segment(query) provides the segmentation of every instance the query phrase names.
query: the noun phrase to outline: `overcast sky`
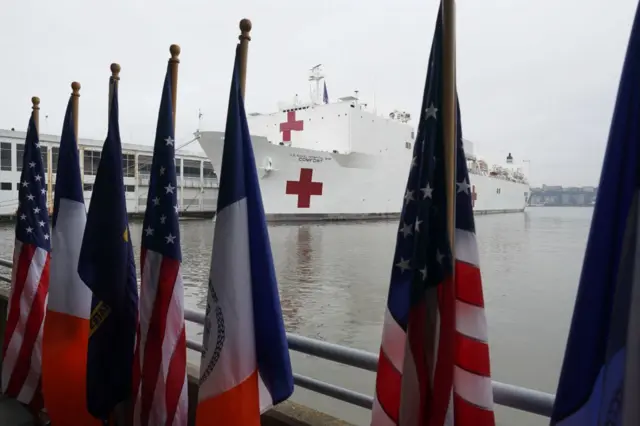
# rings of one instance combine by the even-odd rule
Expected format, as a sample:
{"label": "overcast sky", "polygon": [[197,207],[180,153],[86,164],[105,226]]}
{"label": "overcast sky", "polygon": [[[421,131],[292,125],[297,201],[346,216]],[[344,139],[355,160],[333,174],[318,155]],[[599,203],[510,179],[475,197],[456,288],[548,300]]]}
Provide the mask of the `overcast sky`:
{"label": "overcast sky", "polygon": [[[59,134],[72,80],[81,82],[80,137],[102,139],[106,136],[108,76],[110,62],[121,63],[120,106],[121,135],[124,142],[152,144],[161,90],[171,42],[182,45],[178,92],[177,140],[187,142],[198,127],[198,108],[203,113],[201,130],[223,130],[239,20],[245,16],[253,21],[246,96],[248,111],[273,112],[278,101],[308,94],[307,69],[319,63],[324,64],[330,98],[347,95],[358,89],[364,102],[375,103],[379,113],[403,108],[418,117],[438,0],[326,0],[313,2],[302,0],[215,2],[200,0],[111,0],[107,2],[19,0],[4,8],[0,36],[3,65],[0,71],[4,85],[0,102],[0,128],[26,129],[32,95],[41,97],[41,132]],[[510,151],[516,160],[530,159],[533,184],[597,185],[620,74],[637,0],[461,0],[457,1],[458,83],[464,136],[476,144],[476,153],[492,161],[502,160]]]}

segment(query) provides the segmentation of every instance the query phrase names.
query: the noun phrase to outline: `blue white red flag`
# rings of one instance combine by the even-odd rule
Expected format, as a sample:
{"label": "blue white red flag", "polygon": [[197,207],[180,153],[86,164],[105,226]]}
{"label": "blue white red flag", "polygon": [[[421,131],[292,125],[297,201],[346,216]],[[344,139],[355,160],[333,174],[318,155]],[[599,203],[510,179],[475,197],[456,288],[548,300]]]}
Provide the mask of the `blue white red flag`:
{"label": "blue white red flag", "polygon": [[41,382],[42,356],[42,337],[49,283],[49,271],[51,255],[49,220],[46,202],[46,190],[45,177],[40,149],[38,131],[32,114],[29,122],[25,145],[22,170],[19,185],[19,205],[16,222],[11,287],[3,346],[2,379],[2,393],[36,409],[41,409],[43,405]]}
{"label": "blue white red flag", "polygon": [[142,237],[141,264],[140,320],[136,350],[134,392],[134,424],[146,426],[165,425],[187,425],[188,412],[186,341],[184,315],[184,293],[181,269],[181,251],[178,215],[177,184],[175,162],[175,147],[172,106],[172,84],[168,65],[160,105]]}
{"label": "blue white red flag", "polygon": [[637,9],[622,73],[598,190],[598,195],[594,211],[563,364],[550,425],[565,426],[635,426],[640,424],[640,280],[639,262],[640,246],[639,212],[640,177],[640,40],[640,8]]}
{"label": "blue white red flag", "polygon": [[77,142],[75,136],[72,109],[72,99],[70,99],[66,110],[61,137],[57,168],[51,242],[53,253],[50,269],[51,273],[48,304],[43,337],[43,391],[46,402],[47,413],[53,424],[63,426],[88,425],[99,425],[99,421],[91,416],[87,409],[86,377],[87,367],[87,351],[91,302],[91,293],[78,274],[77,267],[86,221],[86,216]]}
{"label": "blue white red flag", "polygon": [[383,329],[371,425],[376,426],[441,426],[445,425],[468,426],[491,426],[495,425],[487,329],[469,179],[462,141],[459,108],[457,116],[457,151],[455,239],[455,261],[452,260],[448,229],[442,112],[443,74],[442,14],[441,9],[438,15],[423,98],[422,111],[406,190],[397,239]]}
{"label": "blue white red flag", "polygon": [[90,204],[79,258],[78,271],[80,278],[92,291],[87,367],[87,406],[90,413],[99,420],[108,420],[115,406],[131,398],[132,371],[138,314],[138,297],[135,266],[128,223],[123,178],[123,163],[118,118],[118,86],[112,81],[113,93],[109,115],[108,133],[102,151]]}
{"label": "blue white red flag", "polygon": [[293,379],[271,251],[253,151],[238,76],[238,53],[236,49],[236,58],[231,85],[220,178],[220,185],[213,245],[203,343],[205,350],[201,361],[199,397],[196,419],[197,426],[260,426],[260,413],[285,400],[293,393]]}

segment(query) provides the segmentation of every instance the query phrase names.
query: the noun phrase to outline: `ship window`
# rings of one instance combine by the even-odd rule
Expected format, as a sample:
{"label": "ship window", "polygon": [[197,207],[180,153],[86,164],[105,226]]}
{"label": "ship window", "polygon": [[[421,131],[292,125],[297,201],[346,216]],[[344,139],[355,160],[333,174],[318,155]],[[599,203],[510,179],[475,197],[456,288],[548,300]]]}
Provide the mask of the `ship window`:
{"label": "ship window", "polygon": [[100,158],[101,152],[97,151],[85,150],[84,153],[84,175],[96,175],[98,169]]}
{"label": "ship window", "polygon": [[12,190],[12,182],[3,182],[1,183],[0,184],[0,190]]}
{"label": "ship window", "polygon": [[16,153],[17,165],[16,169],[17,171],[21,171],[22,170],[24,151],[24,144],[16,144]]}
{"label": "ship window", "polygon": [[131,154],[123,154],[122,158],[123,166],[123,176],[126,177],[135,177],[135,155]]}
{"label": "ship window", "polygon": [[51,154],[52,152],[52,173],[57,173],[57,169],[59,157],[59,147],[52,147]]}
{"label": "ship window", "polygon": [[204,178],[214,179],[218,178],[215,172],[211,162],[206,160],[203,164],[203,172]]}
{"label": "ship window", "polygon": [[198,160],[184,160],[184,167],[183,176],[193,178],[200,178],[200,168],[201,162]]}
{"label": "ship window", "polygon": [[181,164],[180,159],[175,159],[176,169],[176,176],[180,176],[181,174]]}
{"label": "ship window", "polygon": [[497,188],[496,191],[497,194],[500,194],[501,192],[501,188]]}
{"label": "ship window", "polygon": [[411,138],[414,139],[415,139],[415,132],[413,131],[411,131]]}
{"label": "ship window", "polygon": [[133,185],[125,185],[124,188],[125,188],[125,192],[135,192],[135,186]]}
{"label": "ship window", "polygon": [[151,173],[152,161],[152,157],[147,155],[139,155],[138,158],[138,170],[140,174],[149,174]]}
{"label": "ship window", "polygon": [[11,171],[12,167],[11,155],[12,151],[11,143],[7,143],[3,142],[4,143],[0,143],[0,170],[7,171]]}
{"label": "ship window", "polygon": [[405,146],[407,149],[411,149],[412,146],[410,145],[412,145],[411,142],[405,142]]}
{"label": "ship window", "polygon": [[93,184],[89,183],[85,183],[83,186],[83,190],[86,191],[92,191],[93,189]]}

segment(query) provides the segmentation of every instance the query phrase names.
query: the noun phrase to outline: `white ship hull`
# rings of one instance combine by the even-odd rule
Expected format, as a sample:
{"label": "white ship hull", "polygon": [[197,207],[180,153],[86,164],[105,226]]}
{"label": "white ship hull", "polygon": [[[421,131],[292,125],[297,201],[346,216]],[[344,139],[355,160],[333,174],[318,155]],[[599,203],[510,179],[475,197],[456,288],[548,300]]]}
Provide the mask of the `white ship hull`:
{"label": "white ship hull", "polygon": [[[252,140],[265,212],[269,221],[353,220],[398,217],[403,204],[403,197],[406,185],[411,152],[406,151],[396,154],[378,155],[355,152],[341,154],[300,148],[270,143],[264,136],[252,136]],[[528,184],[471,173],[470,180],[474,201],[474,214],[524,212],[530,191]],[[216,170],[223,173],[220,168],[223,148],[223,132],[200,132],[200,143]]]}

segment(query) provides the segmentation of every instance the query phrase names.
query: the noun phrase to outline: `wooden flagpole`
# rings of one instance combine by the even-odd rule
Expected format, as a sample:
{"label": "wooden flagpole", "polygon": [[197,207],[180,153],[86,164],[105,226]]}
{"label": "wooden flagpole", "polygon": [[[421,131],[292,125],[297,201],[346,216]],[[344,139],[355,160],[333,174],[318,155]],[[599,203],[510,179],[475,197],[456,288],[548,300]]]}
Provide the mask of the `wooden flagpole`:
{"label": "wooden flagpole", "polygon": [[170,79],[171,77],[172,97],[172,120],[174,135],[175,139],[176,123],[177,92],[178,78],[178,67],[180,62],[179,57],[181,50],[180,46],[176,44],[172,44],[170,47],[171,59],[170,57],[169,61],[171,73]]}
{"label": "wooden flagpole", "polygon": [[252,22],[248,19],[242,19],[239,25],[241,33],[239,37],[240,43],[240,67],[239,71],[240,87],[241,94],[243,99],[245,99],[246,80],[247,72],[248,48],[249,41],[251,40],[250,34],[249,34],[252,28]]}
{"label": "wooden flagpole", "polygon": [[452,253],[452,263],[455,259],[455,250],[456,174],[457,131],[456,84],[456,51],[455,28],[455,0],[443,0],[443,99],[443,128],[447,205],[448,232]]}
{"label": "wooden flagpole", "polygon": [[114,88],[117,88],[118,83],[120,79],[119,74],[121,70],[121,66],[116,63],[112,63],[110,67],[112,74],[109,81],[109,92],[108,101],[109,103],[108,108],[109,114],[111,109],[111,104]]}
{"label": "wooden flagpole", "polygon": [[[78,146],[79,154],[83,154],[79,147],[79,101],[81,85],[77,82],[71,82],[72,94],[72,116],[74,127],[74,135]],[[84,191],[84,174],[83,159],[81,155],[79,159],[80,164],[81,176],[81,183]]]}
{"label": "wooden flagpole", "polygon": [[[40,108],[39,106],[40,102],[40,98],[35,96],[31,98],[32,104],[32,114],[37,132],[39,136],[39,116]],[[18,159],[19,162],[22,159]]]}
{"label": "wooden flagpole", "polygon": [[81,87],[80,83],[76,82],[71,82],[72,94],[72,116],[74,127],[74,134],[77,142],[78,142],[79,110],[79,98],[80,96],[79,91]]}
{"label": "wooden flagpole", "polygon": [[[32,104],[32,115],[37,133],[39,138],[39,116],[40,108],[39,106],[40,102],[40,98],[36,96],[35,96],[31,98]],[[23,161],[23,158],[16,158],[17,161],[20,165]],[[18,211],[18,209],[17,208],[16,211],[16,215]],[[25,149],[26,151],[26,147],[25,145]],[[24,156],[24,152],[23,150],[23,154]]]}

